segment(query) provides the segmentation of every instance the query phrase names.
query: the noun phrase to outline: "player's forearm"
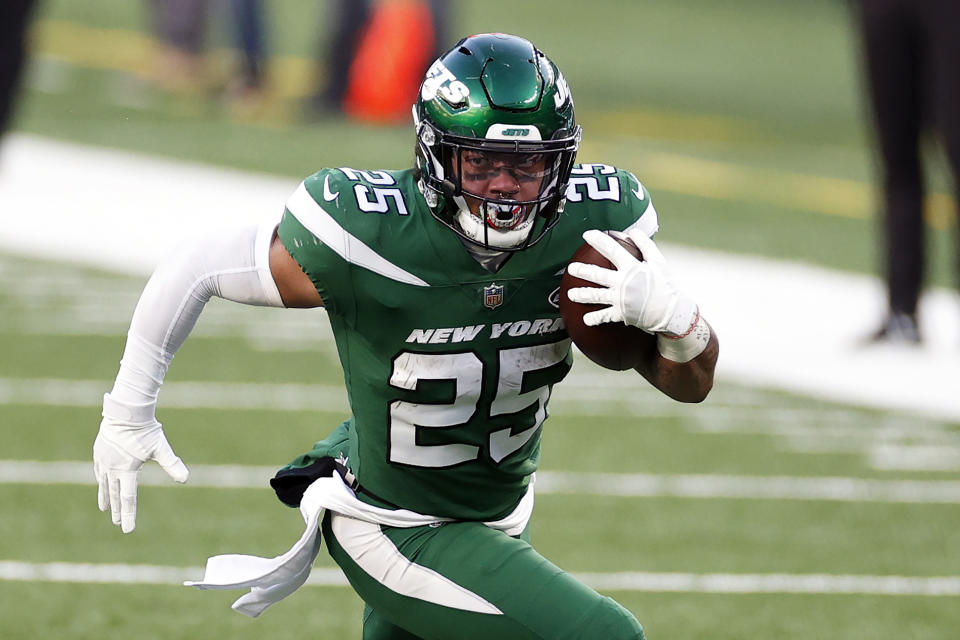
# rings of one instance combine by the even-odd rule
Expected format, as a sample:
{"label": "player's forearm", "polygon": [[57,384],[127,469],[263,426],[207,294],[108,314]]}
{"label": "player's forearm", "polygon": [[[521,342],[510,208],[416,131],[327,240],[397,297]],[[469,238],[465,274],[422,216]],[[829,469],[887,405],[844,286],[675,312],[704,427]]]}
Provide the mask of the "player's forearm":
{"label": "player's forearm", "polygon": [[267,306],[283,306],[269,270],[269,244],[273,229],[271,224],[233,230],[197,240],[163,263],[154,273],[144,290],[133,315],[120,368],[112,390],[105,399],[104,410],[114,417],[137,423],[152,422],[158,393],[172,358],[191,332],[205,305],[213,295],[248,304]]}
{"label": "player's forearm", "polygon": [[719,343],[715,334],[704,319],[708,333],[702,350],[692,359],[682,362],[676,360],[676,353],[663,354],[660,349],[651,349],[641,365],[635,369],[654,386],[670,397],[681,402],[695,403],[703,401],[712,389],[716,364],[719,352]]}

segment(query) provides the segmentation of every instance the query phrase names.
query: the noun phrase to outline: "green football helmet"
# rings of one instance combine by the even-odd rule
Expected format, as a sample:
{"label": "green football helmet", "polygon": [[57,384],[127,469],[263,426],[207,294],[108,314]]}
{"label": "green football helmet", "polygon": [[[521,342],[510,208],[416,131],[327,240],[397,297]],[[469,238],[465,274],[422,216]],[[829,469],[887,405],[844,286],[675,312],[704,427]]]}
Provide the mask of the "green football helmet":
{"label": "green football helmet", "polygon": [[[528,40],[507,34],[481,34],[465,38],[434,62],[427,72],[412,112],[417,136],[416,157],[420,189],[436,219],[467,240],[484,248],[502,251],[519,251],[539,241],[556,223],[565,205],[565,193],[581,137],[581,129],[575,122],[573,101],[568,86],[556,66]],[[468,179],[488,179],[506,170],[513,180],[530,186],[512,193],[479,193],[464,187],[465,170]]]}

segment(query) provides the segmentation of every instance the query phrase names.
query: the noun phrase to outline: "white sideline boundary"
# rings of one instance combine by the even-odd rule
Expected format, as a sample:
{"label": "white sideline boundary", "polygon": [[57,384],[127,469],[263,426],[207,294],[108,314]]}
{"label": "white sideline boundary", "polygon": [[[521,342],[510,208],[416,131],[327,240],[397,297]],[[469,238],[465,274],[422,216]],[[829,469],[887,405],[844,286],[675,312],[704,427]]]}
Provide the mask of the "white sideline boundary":
{"label": "white sideline boundary", "polygon": [[[960,596],[960,576],[927,577],[870,575],[677,573],[636,572],[590,573],[572,574],[593,588],[602,591],[614,591],[737,594],[755,594],[768,593],[833,595],[840,594],[899,596]],[[0,581],[17,582],[147,585],[180,586],[184,580],[195,580],[203,573],[201,568],[149,565],[71,563],[64,562],[34,563],[15,561],[0,561]],[[349,587],[348,582],[338,569],[314,568],[305,586],[318,587]]]}
{"label": "white sideline boundary", "polygon": [[[586,473],[581,472],[543,471],[537,473],[536,488],[538,495],[594,495],[633,498],[645,497],[806,500],[889,503],[960,504],[960,481],[877,480],[843,477],[754,476],[703,474]],[[17,460],[0,460],[0,484],[55,485],[95,485],[91,462],[76,461],[48,462]],[[266,466],[214,465],[189,465],[190,479],[184,487],[228,489],[266,489],[277,468]],[[169,487],[178,486],[156,465],[151,463],[143,468],[139,485],[144,486]]]}

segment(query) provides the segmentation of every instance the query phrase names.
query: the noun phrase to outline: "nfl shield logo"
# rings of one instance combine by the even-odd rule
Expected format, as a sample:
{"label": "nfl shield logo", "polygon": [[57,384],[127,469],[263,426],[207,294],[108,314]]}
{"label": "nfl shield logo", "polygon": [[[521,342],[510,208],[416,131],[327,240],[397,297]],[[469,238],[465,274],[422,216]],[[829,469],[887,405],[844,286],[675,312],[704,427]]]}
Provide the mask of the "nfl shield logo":
{"label": "nfl shield logo", "polygon": [[503,303],[504,286],[493,283],[491,285],[484,287],[483,291],[484,299],[484,305],[489,308],[493,309],[499,306]]}

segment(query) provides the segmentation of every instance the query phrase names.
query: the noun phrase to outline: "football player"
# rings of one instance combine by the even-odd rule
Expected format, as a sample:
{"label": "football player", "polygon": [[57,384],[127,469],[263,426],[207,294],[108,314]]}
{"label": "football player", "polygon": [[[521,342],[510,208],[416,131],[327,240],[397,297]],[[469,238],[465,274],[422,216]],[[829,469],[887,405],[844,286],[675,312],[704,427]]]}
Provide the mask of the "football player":
{"label": "football player", "polygon": [[[631,173],[603,164],[574,164],[581,137],[569,88],[556,66],[527,40],[501,33],[466,37],[430,66],[413,110],[417,166],[407,170],[324,169],[306,179],[289,199],[280,220],[220,233],[189,248],[156,269],[135,310],[116,383],[104,397],[103,420],[93,449],[100,505],[126,533],[135,528],[137,473],[144,462],[154,458],[176,481],[185,482],[189,472],[170,447],[154,414],[159,387],[169,364],[211,295],[249,304],[326,308],[335,335],[353,415],[280,473],[272,483],[282,501],[300,506],[309,524],[303,539],[281,558],[280,582],[233,581],[254,590],[234,607],[252,616],[302,583],[316,550],[309,523],[318,521],[329,552],[365,603],[364,638],[643,638],[641,626],[630,612],[557,568],[533,549],[527,536],[543,424],[552,388],[572,367],[571,344],[558,311],[558,287],[563,269],[600,286],[571,289],[570,299],[601,305],[585,317],[586,323],[621,322],[648,331],[651,345],[636,371],[675,400],[698,402],[710,392],[718,342],[695,304],[671,283],[660,252],[650,239],[659,226],[649,193]],[[613,261],[616,269],[565,263],[585,239]],[[646,261],[638,261],[602,230],[623,231],[640,247]]]}

